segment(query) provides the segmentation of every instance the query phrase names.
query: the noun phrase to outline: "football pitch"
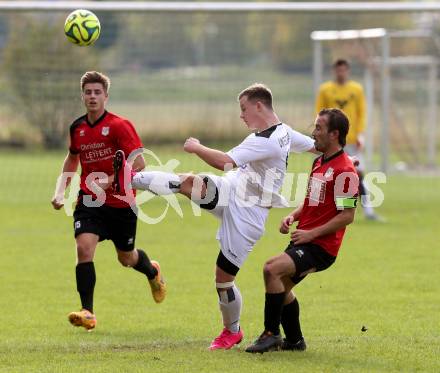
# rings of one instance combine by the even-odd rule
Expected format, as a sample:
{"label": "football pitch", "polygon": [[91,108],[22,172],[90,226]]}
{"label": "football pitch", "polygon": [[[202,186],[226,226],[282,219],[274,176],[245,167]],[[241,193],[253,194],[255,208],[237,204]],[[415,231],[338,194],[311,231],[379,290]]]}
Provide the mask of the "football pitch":
{"label": "football pitch", "polygon": [[[305,353],[276,352],[259,355],[246,354],[243,349],[262,332],[264,296],[262,269],[264,261],[284,249],[289,239],[277,232],[280,219],[290,210],[271,210],[264,237],[256,247],[236,279],[244,300],[242,322],[245,338],[238,348],[228,351],[208,351],[209,342],[222,330],[213,273],[218,247],[215,236],[218,221],[207,213],[195,217],[188,201],[181,199],[183,219],[171,207],[162,221],[154,226],[139,222],[136,246],[145,249],[151,258],[159,260],[168,284],[168,297],[159,306],[152,301],[146,278],[118,263],[110,241],[99,244],[95,259],[97,278],[95,294],[95,310],[98,321],[97,328],[90,334],[67,323],[67,313],[79,309],[75,280],[75,258],[72,219],[62,211],[54,211],[49,202],[64,157],[63,153],[38,153],[0,152],[1,175],[0,182],[0,237],[2,256],[0,267],[0,372],[225,372],[412,371],[431,372],[440,371],[440,295],[438,225],[440,178],[389,175],[387,184],[380,186],[385,194],[385,202],[378,212],[388,220],[385,224],[365,221],[360,210],[353,225],[349,226],[338,260],[328,271],[309,276],[296,290],[301,308],[302,329],[309,348]],[[153,150],[164,163],[171,158],[179,159],[178,171],[208,171],[199,160],[175,148],[157,148]],[[167,206],[164,199],[157,197],[144,204],[143,211],[152,217],[159,217]],[[311,156],[291,156],[290,171],[309,171]]]}

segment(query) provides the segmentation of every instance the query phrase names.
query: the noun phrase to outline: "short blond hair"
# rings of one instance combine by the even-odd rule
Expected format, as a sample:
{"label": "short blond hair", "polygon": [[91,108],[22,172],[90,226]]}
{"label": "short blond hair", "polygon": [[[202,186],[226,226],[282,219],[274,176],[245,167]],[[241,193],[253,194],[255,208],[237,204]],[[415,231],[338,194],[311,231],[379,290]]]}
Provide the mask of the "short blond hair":
{"label": "short blond hair", "polygon": [[260,83],[254,83],[245,89],[239,94],[238,99],[239,101],[242,97],[246,96],[249,101],[259,101],[263,103],[267,107],[273,110],[273,106],[272,101],[273,101],[272,94],[271,90],[264,84]]}
{"label": "short blond hair", "polygon": [[84,86],[89,83],[99,83],[103,85],[104,90],[106,93],[109,91],[110,85],[110,78],[104,74],[100,72],[94,71],[87,71],[81,78],[80,83],[82,92],[84,90]]}

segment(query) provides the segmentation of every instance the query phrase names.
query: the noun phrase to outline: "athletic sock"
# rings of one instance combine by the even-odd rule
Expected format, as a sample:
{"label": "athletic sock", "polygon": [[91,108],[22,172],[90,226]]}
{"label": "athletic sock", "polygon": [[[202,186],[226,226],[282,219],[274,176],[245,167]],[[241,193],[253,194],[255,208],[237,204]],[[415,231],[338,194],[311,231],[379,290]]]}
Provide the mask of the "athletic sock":
{"label": "athletic sock", "polygon": [[361,195],[361,202],[363,209],[365,215],[368,216],[374,215],[374,210],[372,206],[371,205],[370,195],[368,194],[364,194],[366,195]]}
{"label": "athletic sock", "polygon": [[270,332],[275,335],[280,335],[280,327],[279,329],[281,319],[281,315],[284,301],[285,297],[285,292],[281,293],[266,293],[265,300],[264,318],[264,322],[265,330]]}
{"label": "athletic sock", "polygon": [[156,276],[158,272],[156,268],[152,265],[147,255],[144,251],[140,249],[136,249],[138,253],[138,262],[133,268],[138,271],[146,275],[149,280],[152,280]]}
{"label": "athletic sock", "polygon": [[303,337],[300,325],[299,316],[299,304],[296,298],[289,304],[283,306],[281,317],[281,323],[287,340],[292,343],[296,343]]}
{"label": "athletic sock", "polygon": [[220,310],[222,314],[224,327],[233,333],[239,332],[240,328],[239,323],[242,305],[242,297],[240,292],[238,288],[234,284],[232,288],[226,289],[221,289],[217,288],[219,298],[219,302]]}
{"label": "athletic sock", "polygon": [[136,173],[133,177],[131,184],[133,189],[148,190],[153,193],[160,195],[166,195],[179,192],[181,183],[178,175],[171,173],[164,172],[158,171],[145,171]]}
{"label": "athletic sock", "polygon": [[361,200],[361,204],[363,208],[364,213],[366,216],[370,216],[374,215],[374,210],[372,206],[371,205],[371,201],[370,196],[368,190],[365,185],[363,174],[362,172],[358,172],[359,180],[359,192]]}
{"label": "athletic sock", "polygon": [[93,262],[85,262],[77,264],[76,269],[76,273],[77,291],[79,292],[81,300],[82,308],[87,310],[93,313],[93,297],[96,280],[95,268]]}

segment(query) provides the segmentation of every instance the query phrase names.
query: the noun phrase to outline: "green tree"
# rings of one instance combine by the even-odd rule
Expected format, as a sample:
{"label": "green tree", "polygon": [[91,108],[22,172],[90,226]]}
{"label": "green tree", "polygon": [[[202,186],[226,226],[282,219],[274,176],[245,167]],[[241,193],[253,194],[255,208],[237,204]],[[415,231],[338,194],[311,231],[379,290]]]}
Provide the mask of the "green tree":
{"label": "green tree", "polygon": [[63,19],[59,17],[49,17],[42,15],[18,15],[10,18],[9,35],[3,51],[3,61],[2,72],[8,85],[7,90],[11,95],[11,101],[15,111],[22,113],[26,120],[40,131],[44,144],[48,148],[56,148],[63,145],[69,129],[69,124],[82,110],[80,99],[80,93],[79,80],[82,73],[87,70],[97,70],[98,54],[96,47],[79,47],[68,42],[63,33]]}

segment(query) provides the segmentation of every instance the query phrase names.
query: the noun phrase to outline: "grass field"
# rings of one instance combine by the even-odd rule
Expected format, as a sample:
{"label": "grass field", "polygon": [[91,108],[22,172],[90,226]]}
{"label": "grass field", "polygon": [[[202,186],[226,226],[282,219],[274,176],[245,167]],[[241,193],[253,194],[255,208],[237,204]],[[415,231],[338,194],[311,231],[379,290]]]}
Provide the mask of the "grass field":
{"label": "grass field", "polygon": [[[390,176],[387,184],[382,186],[385,193],[385,203],[378,211],[389,220],[385,225],[366,222],[358,211],[356,223],[349,227],[340,255],[335,265],[323,273],[312,275],[297,288],[303,329],[309,348],[305,353],[279,352],[255,356],[244,353],[244,349],[262,330],[264,291],[261,273],[264,260],[280,251],[287,245],[287,238],[277,233],[278,221],[288,210],[272,210],[264,238],[258,244],[236,280],[244,297],[242,324],[246,339],[239,347],[230,351],[208,352],[207,345],[222,330],[213,278],[213,268],[218,250],[215,236],[217,221],[211,216],[194,217],[188,202],[182,200],[184,219],[171,210],[162,222],[155,225],[138,224],[137,246],[146,249],[150,256],[160,260],[170,290],[164,304],[156,305],[151,298],[145,278],[118,264],[112,245],[108,242],[100,244],[95,260],[97,275],[95,309],[98,319],[97,329],[91,333],[69,326],[66,314],[79,307],[74,274],[75,256],[71,217],[51,209],[49,202],[56,177],[63,159],[63,153],[31,153],[25,154],[1,152],[0,205],[0,237],[2,256],[0,263],[0,372],[216,372],[260,372],[407,371],[434,372],[440,370],[440,284],[438,270],[440,255],[438,248],[438,218],[440,178]],[[178,170],[207,170],[199,161],[172,148],[153,148],[162,160],[177,158],[182,162]],[[161,214],[166,204],[156,197],[143,210],[153,216]],[[309,170],[310,157],[302,156],[291,159],[291,170]],[[362,325],[369,329],[361,333]]]}

